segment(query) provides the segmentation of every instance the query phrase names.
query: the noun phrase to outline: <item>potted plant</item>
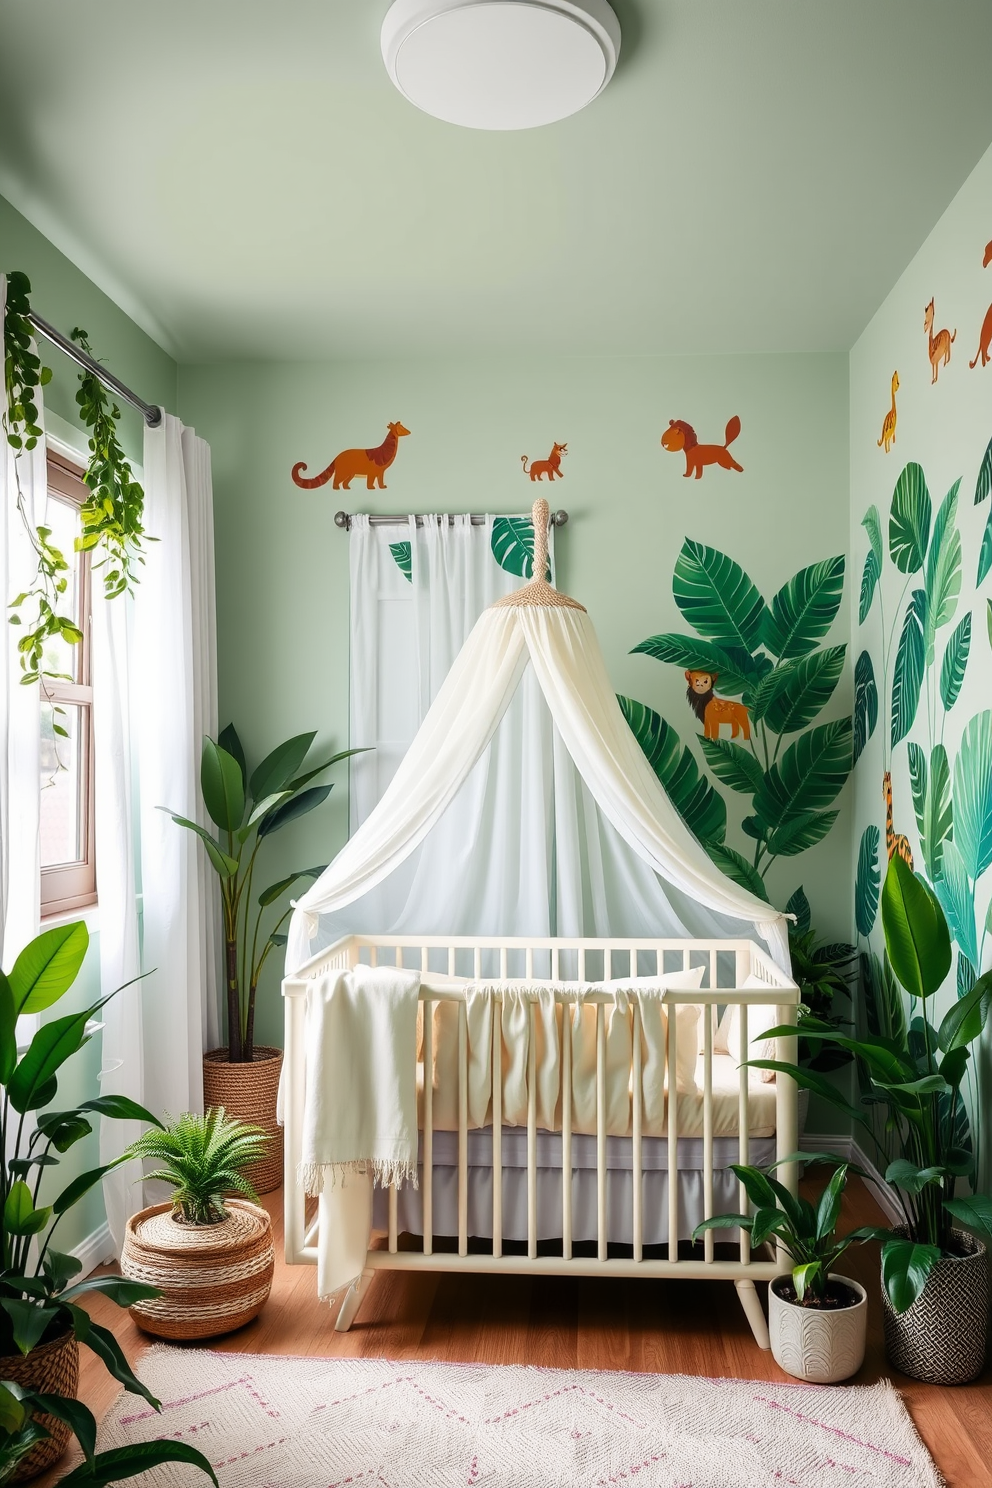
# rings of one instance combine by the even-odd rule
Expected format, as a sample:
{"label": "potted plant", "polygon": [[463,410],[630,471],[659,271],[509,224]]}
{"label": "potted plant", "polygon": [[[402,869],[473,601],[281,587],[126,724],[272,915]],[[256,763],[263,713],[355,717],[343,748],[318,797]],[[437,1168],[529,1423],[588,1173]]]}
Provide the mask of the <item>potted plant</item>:
{"label": "potted plant", "polygon": [[[889,1233],[882,1248],[883,1305],[889,1361],[906,1374],[935,1383],[964,1383],[983,1367],[988,1335],[989,1272],[986,1245],[975,1235],[992,1238],[992,1198],[983,1193],[957,1194],[958,1185],[975,1180],[975,1161],[969,1146],[960,1139],[960,1089],[974,1046],[981,1038],[992,1001],[992,973],[984,974],[964,996],[955,999],[937,1026],[931,1020],[932,999],[945,980],[951,965],[951,941],[942,908],[932,890],[896,855],[890,860],[882,893],[882,922],[889,966],[899,984],[923,1010],[912,1022],[897,1018],[889,1035],[845,1036],[826,1025],[804,1024],[806,1039],[847,1050],[856,1058],[863,1084],[860,1110],[817,1071],[771,1060],[752,1061],[759,1067],[783,1071],[839,1108],[865,1132],[902,1207],[904,1222]],[[870,1114],[880,1107],[887,1111],[881,1137]],[[765,1034],[770,1038],[794,1032],[783,1028]]]}
{"label": "potted plant", "polygon": [[[0,1247],[0,1378],[6,1389],[0,1397],[0,1482],[32,1478],[59,1458],[74,1431],[92,1460],[91,1415],[74,1399],[78,1383],[78,1343],[87,1344],[125,1388],[159,1405],[133,1373],[112,1332],[92,1321],[79,1302],[88,1294],[98,1291],[123,1307],[156,1295],[153,1287],[110,1275],[75,1281],[81,1262],[57,1250],[53,1242],[63,1217],[116,1163],[89,1169],[59,1188],[56,1174],[63,1155],[92,1132],[92,1116],[156,1123],[156,1118],[134,1101],[115,1095],[93,1098],[67,1110],[46,1109],[56,1096],[60,1069],[88,1040],[87,1025],[110,998],[70,1014],[42,1023],[19,1058],[16,1028],[19,1015],[48,1012],[71,987],[87,951],[88,935],[84,924],[74,923],[45,931],[23,949],[9,974],[0,973],[0,1194]],[[156,1460],[194,1461],[209,1473],[207,1460],[176,1443],[161,1443],[174,1452]],[[58,1189],[50,1202],[41,1203],[41,1188],[49,1189]],[[141,1470],[131,1465],[120,1476]]]}
{"label": "potted plant", "polygon": [[281,1049],[254,1044],[256,996],[259,978],[271,951],[287,941],[282,929],[292,910],[287,905],[265,931],[262,923],[299,879],[319,876],[324,865],[292,872],[255,893],[255,872],[260,849],[271,836],[324,802],[333,786],[310,784],[334,764],[361,750],[341,751],[318,765],[306,766],[315,731],[292,737],[275,748],[250,772],[236,728],[230,723],[216,740],[204,738],[200,777],[204,806],[219,835],[171,811],[174,822],[199,836],[220,882],[223,911],[228,1047],[204,1054],[204,1106],[224,1106],[229,1112],[266,1130],[273,1138],[264,1157],[248,1175],[258,1193],[271,1192],[282,1184],[283,1148],[276,1116],[276,1100],[282,1060]]}
{"label": "potted plant", "polygon": [[[128,1158],[153,1159],[162,1165],[146,1176],[172,1185],[172,1201],[141,1210],[128,1221],[120,1263],[123,1276],[154,1286],[153,1296],[135,1299],[130,1315],[147,1332],[166,1338],[187,1340],[228,1333],[254,1319],[268,1298],[274,1271],[274,1255],[269,1216],[258,1204],[245,1172],[260,1159],[270,1139],[262,1129],[228,1117],[221,1106],[202,1115],[186,1114],[139,1137],[126,1154]],[[226,1198],[234,1191],[243,1198]]]}
{"label": "potted plant", "polygon": [[794,1196],[768,1172],[748,1165],[731,1165],[756,1209],[753,1215],[725,1214],[703,1221],[694,1232],[694,1240],[710,1229],[739,1228],[749,1232],[754,1248],[773,1239],[795,1261],[792,1271],[774,1278],[769,1287],[769,1331],[773,1356],[782,1369],[796,1377],[817,1383],[833,1383],[855,1374],[864,1360],[868,1298],[860,1283],[833,1270],[842,1255],[853,1244],[887,1236],[887,1231],[865,1226],[840,1236],[835,1232],[849,1165],[838,1164],[816,1208],[806,1199]]}

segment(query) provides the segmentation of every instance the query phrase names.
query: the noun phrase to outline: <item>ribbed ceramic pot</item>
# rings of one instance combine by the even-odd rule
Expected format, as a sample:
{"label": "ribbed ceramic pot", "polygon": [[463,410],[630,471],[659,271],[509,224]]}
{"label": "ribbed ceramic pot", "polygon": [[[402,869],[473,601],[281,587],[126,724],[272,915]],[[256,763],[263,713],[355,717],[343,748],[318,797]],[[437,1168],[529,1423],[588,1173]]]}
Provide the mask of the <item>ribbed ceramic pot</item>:
{"label": "ribbed ceramic pot", "polygon": [[270,1137],[265,1157],[245,1170],[245,1176],[259,1195],[279,1189],[283,1181],[283,1132],[276,1119],[277,1096],[283,1057],[282,1051],[274,1047],[256,1046],[252,1063],[229,1063],[227,1049],[216,1049],[204,1054],[203,1062],[204,1108],[223,1106],[228,1115],[261,1127]]}
{"label": "ribbed ceramic pot", "polygon": [[269,1216],[263,1209],[244,1200],[228,1199],[228,1218],[216,1225],[190,1226],[175,1221],[170,1202],[142,1210],[128,1221],[120,1262],[121,1272],[127,1278],[157,1287],[163,1293],[159,1298],[135,1303],[129,1310],[136,1323],[149,1334],[176,1340],[190,1340],[226,1334],[254,1319],[269,1296],[274,1270],[274,1253]]}
{"label": "ribbed ceramic pot", "polygon": [[954,1236],[963,1254],[941,1257],[916,1302],[904,1313],[896,1315],[882,1286],[885,1340],[888,1359],[898,1371],[925,1382],[948,1385],[968,1382],[982,1371],[987,1349],[990,1288],[988,1255],[985,1246],[967,1232],[954,1230]]}
{"label": "ribbed ceramic pot", "polygon": [[768,1292],[770,1341],[773,1356],[781,1368],[793,1376],[813,1383],[828,1384],[848,1378],[860,1369],[866,1353],[867,1295],[860,1283],[835,1273],[832,1279],[845,1285],[853,1291],[859,1300],[849,1308],[817,1309],[802,1306],[779,1296],[775,1286],[780,1282],[792,1284],[792,1276],[787,1274],[773,1279]]}
{"label": "ribbed ceramic pot", "polygon": [[[78,1395],[79,1353],[77,1340],[71,1329],[50,1342],[37,1346],[26,1355],[17,1354],[0,1358],[0,1377],[44,1394],[55,1394],[74,1399]],[[48,1438],[37,1443],[20,1462],[10,1481],[14,1483],[24,1482],[37,1476],[58,1461],[65,1451],[71,1436],[69,1427],[46,1414],[37,1418],[49,1433]]]}

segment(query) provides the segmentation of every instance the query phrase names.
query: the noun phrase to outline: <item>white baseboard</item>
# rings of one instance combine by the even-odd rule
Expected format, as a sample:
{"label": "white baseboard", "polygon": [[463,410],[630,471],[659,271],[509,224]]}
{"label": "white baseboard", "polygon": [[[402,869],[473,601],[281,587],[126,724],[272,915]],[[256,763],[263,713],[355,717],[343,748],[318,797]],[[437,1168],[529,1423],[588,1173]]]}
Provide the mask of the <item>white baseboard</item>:
{"label": "white baseboard", "polygon": [[830,1152],[863,1169],[874,1190],[874,1197],[891,1223],[903,1223],[904,1215],[894,1191],[873,1162],[851,1136],[811,1133],[805,1133],[802,1138],[802,1149],[811,1152]]}
{"label": "white baseboard", "polygon": [[95,1270],[97,1266],[117,1258],[108,1225],[105,1221],[99,1228],[83,1239],[70,1253],[81,1263],[82,1270],[74,1280],[82,1280]]}

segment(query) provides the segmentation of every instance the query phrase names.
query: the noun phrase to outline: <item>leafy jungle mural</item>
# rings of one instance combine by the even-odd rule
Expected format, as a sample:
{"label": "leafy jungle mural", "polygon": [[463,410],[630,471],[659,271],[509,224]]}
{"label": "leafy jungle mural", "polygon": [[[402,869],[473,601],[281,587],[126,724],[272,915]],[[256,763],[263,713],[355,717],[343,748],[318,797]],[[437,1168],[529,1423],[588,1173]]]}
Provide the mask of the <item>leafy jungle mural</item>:
{"label": "leafy jungle mural", "polygon": [[[728,554],[686,538],[673,573],[673,596],[692,633],[663,633],[644,640],[633,650],[684,670],[691,723],[700,727],[699,746],[715,785],[698,766],[692,747],[683,745],[675,726],[647,705],[621,696],[621,707],[652,766],[685,821],[724,873],[767,900],[767,872],[779,858],[794,858],[826,837],[839,814],[832,807],[853,766],[853,725],[849,717],[816,723],[832,698],[844,666],[846,645],[822,645],[843,601],[845,557],[832,557],[799,570],[767,602],[743,568]],[[747,797],[750,805],[741,827],[753,844],[746,855],[727,843],[727,804],[719,786]],[[789,904],[795,911],[798,889]]]}
{"label": "leafy jungle mural", "polygon": [[742,472],[743,468],[729,452],[729,446],[741,435],[741,419],[735,415],[727,422],[724,445],[701,444],[692,425],[681,419],[669,420],[669,427],[662,436],[661,445],[667,451],[674,453],[684,452],[686,465],[684,477],[702,478],[704,467],[714,464],[723,469]]}

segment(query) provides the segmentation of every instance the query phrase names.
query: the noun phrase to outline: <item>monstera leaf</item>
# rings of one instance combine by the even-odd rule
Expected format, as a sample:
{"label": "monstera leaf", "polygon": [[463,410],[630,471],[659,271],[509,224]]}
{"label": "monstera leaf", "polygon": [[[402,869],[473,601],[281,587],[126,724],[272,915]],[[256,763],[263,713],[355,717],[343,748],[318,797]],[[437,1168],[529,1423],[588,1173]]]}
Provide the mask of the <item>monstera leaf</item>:
{"label": "monstera leaf", "polygon": [[683,747],[677,733],[657,712],[634,700],[618,695],[618,701],[626,719],[651,766],[690,831],[705,844],[722,844],[726,832],[727,812],[723,797],[701,776],[691,749]]}
{"label": "monstera leaf", "polygon": [[812,728],[798,738],[771,767],[754,799],[755,813],[769,830],[775,831],[793,817],[819,811],[831,805],[847,779],[852,765],[852,723],[849,717]]}
{"label": "monstera leaf", "polygon": [[768,727],[778,734],[795,733],[808,726],[829,702],[843,669],[846,646],[841,645],[820,650],[777,668],[761,685],[765,694],[761,715]]}
{"label": "monstera leaf", "polygon": [[706,671],[718,678],[719,693],[734,697],[742,695],[752,682],[752,659],[747,653],[717,646],[707,641],[692,637],[669,633],[654,636],[643,641],[632,650],[631,654],[644,654],[685,669]]}
{"label": "monstera leaf", "polygon": [[940,694],[945,711],[950,711],[959,695],[963,682],[970,649],[971,635],[971,610],[959,622],[952,633],[945,650],[940,673]]}
{"label": "monstera leaf", "polygon": [[880,561],[871,547],[866,557],[862,575],[859,604],[859,625],[864,623],[870,611],[876,587],[881,575]]}
{"label": "monstera leaf", "polygon": [[867,742],[875,731],[878,715],[878,695],[871,657],[866,650],[859,655],[855,668],[855,696],[853,720],[853,763],[856,764]]}
{"label": "monstera leaf", "polygon": [[765,612],[762,639],[768,650],[781,660],[790,660],[807,655],[827,633],[839,609],[843,591],[845,560],[842,555],[815,564],[801,570],[780,589]]}
{"label": "monstera leaf", "polygon": [[875,556],[880,572],[883,559],[883,546],[880,516],[877,506],[872,505],[867,510],[861,524],[865,529],[869,538],[871,549]]}
{"label": "monstera leaf", "polygon": [[858,933],[865,938],[869,936],[874,925],[877,913],[880,887],[880,872],[878,858],[878,851],[880,836],[879,827],[870,824],[863,830],[859,851],[855,885],[855,916]]}
{"label": "monstera leaf", "polygon": [[725,844],[704,844],[711,861],[730,879],[755,894],[758,898],[768,902],[768,894],[763,880],[756,868],[739,852]]}
{"label": "monstera leaf", "polygon": [[992,490],[992,439],[990,439],[981,463],[976,483],[974,498],[974,504],[980,504],[987,498]]}
{"label": "monstera leaf", "polygon": [[905,615],[896,658],[892,689],[891,728],[891,743],[893,748],[908,734],[916,715],[924,672],[925,656],[925,630],[926,596],[924,590],[916,589],[913,593]]}
{"label": "monstera leaf", "polygon": [[398,567],[408,581],[412,583],[412,545],[409,540],[390,544],[389,549]]}
{"label": "monstera leaf", "polygon": [[892,560],[899,571],[905,574],[917,573],[923,566],[928,549],[932,511],[932,505],[922,466],[911,461],[903,470],[898,478],[893,494],[889,524],[889,549]]}
{"label": "monstera leaf", "polygon": [[[954,764],[954,839],[967,875],[973,882],[987,869],[992,859],[992,713],[986,710],[973,717],[966,727]],[[969,954],[969,958],[977,965],[977,958]]]}
{"label": "monstera leaf", "polygon": [[926,565],[926,658],[928,666],[933,664],[936,631],[953,618],[961,588],[961,538],[955,521],[960,477],[952,486],[940,506],[934,523]]}
{"label": "monstera leaf", "polygon": [[708,739],[701,737],[699,741],[706,761],[716,778],[735,791],[750,795],[759,788],[764,777],[762,766],[749,750],[727,739]]}
{"label": "monstera leaf", "polygon": [[737,563],[724,553],[686,538],[677,560],[673,578],[673,592],[676,603],[687,621],[701,636],[719,645],[739,648],[749,654],[759,645],[766,612],[764,600],[751,580]]}
{"label": "monstera leaf", "polygon": [[[534,530],[531,517],[494,517],[491,540],[491,550],[499,566],[509,573],[529,580],[533,578],[534,552]],[[550,556],[544,577],[550,583],[551,576]]]}

